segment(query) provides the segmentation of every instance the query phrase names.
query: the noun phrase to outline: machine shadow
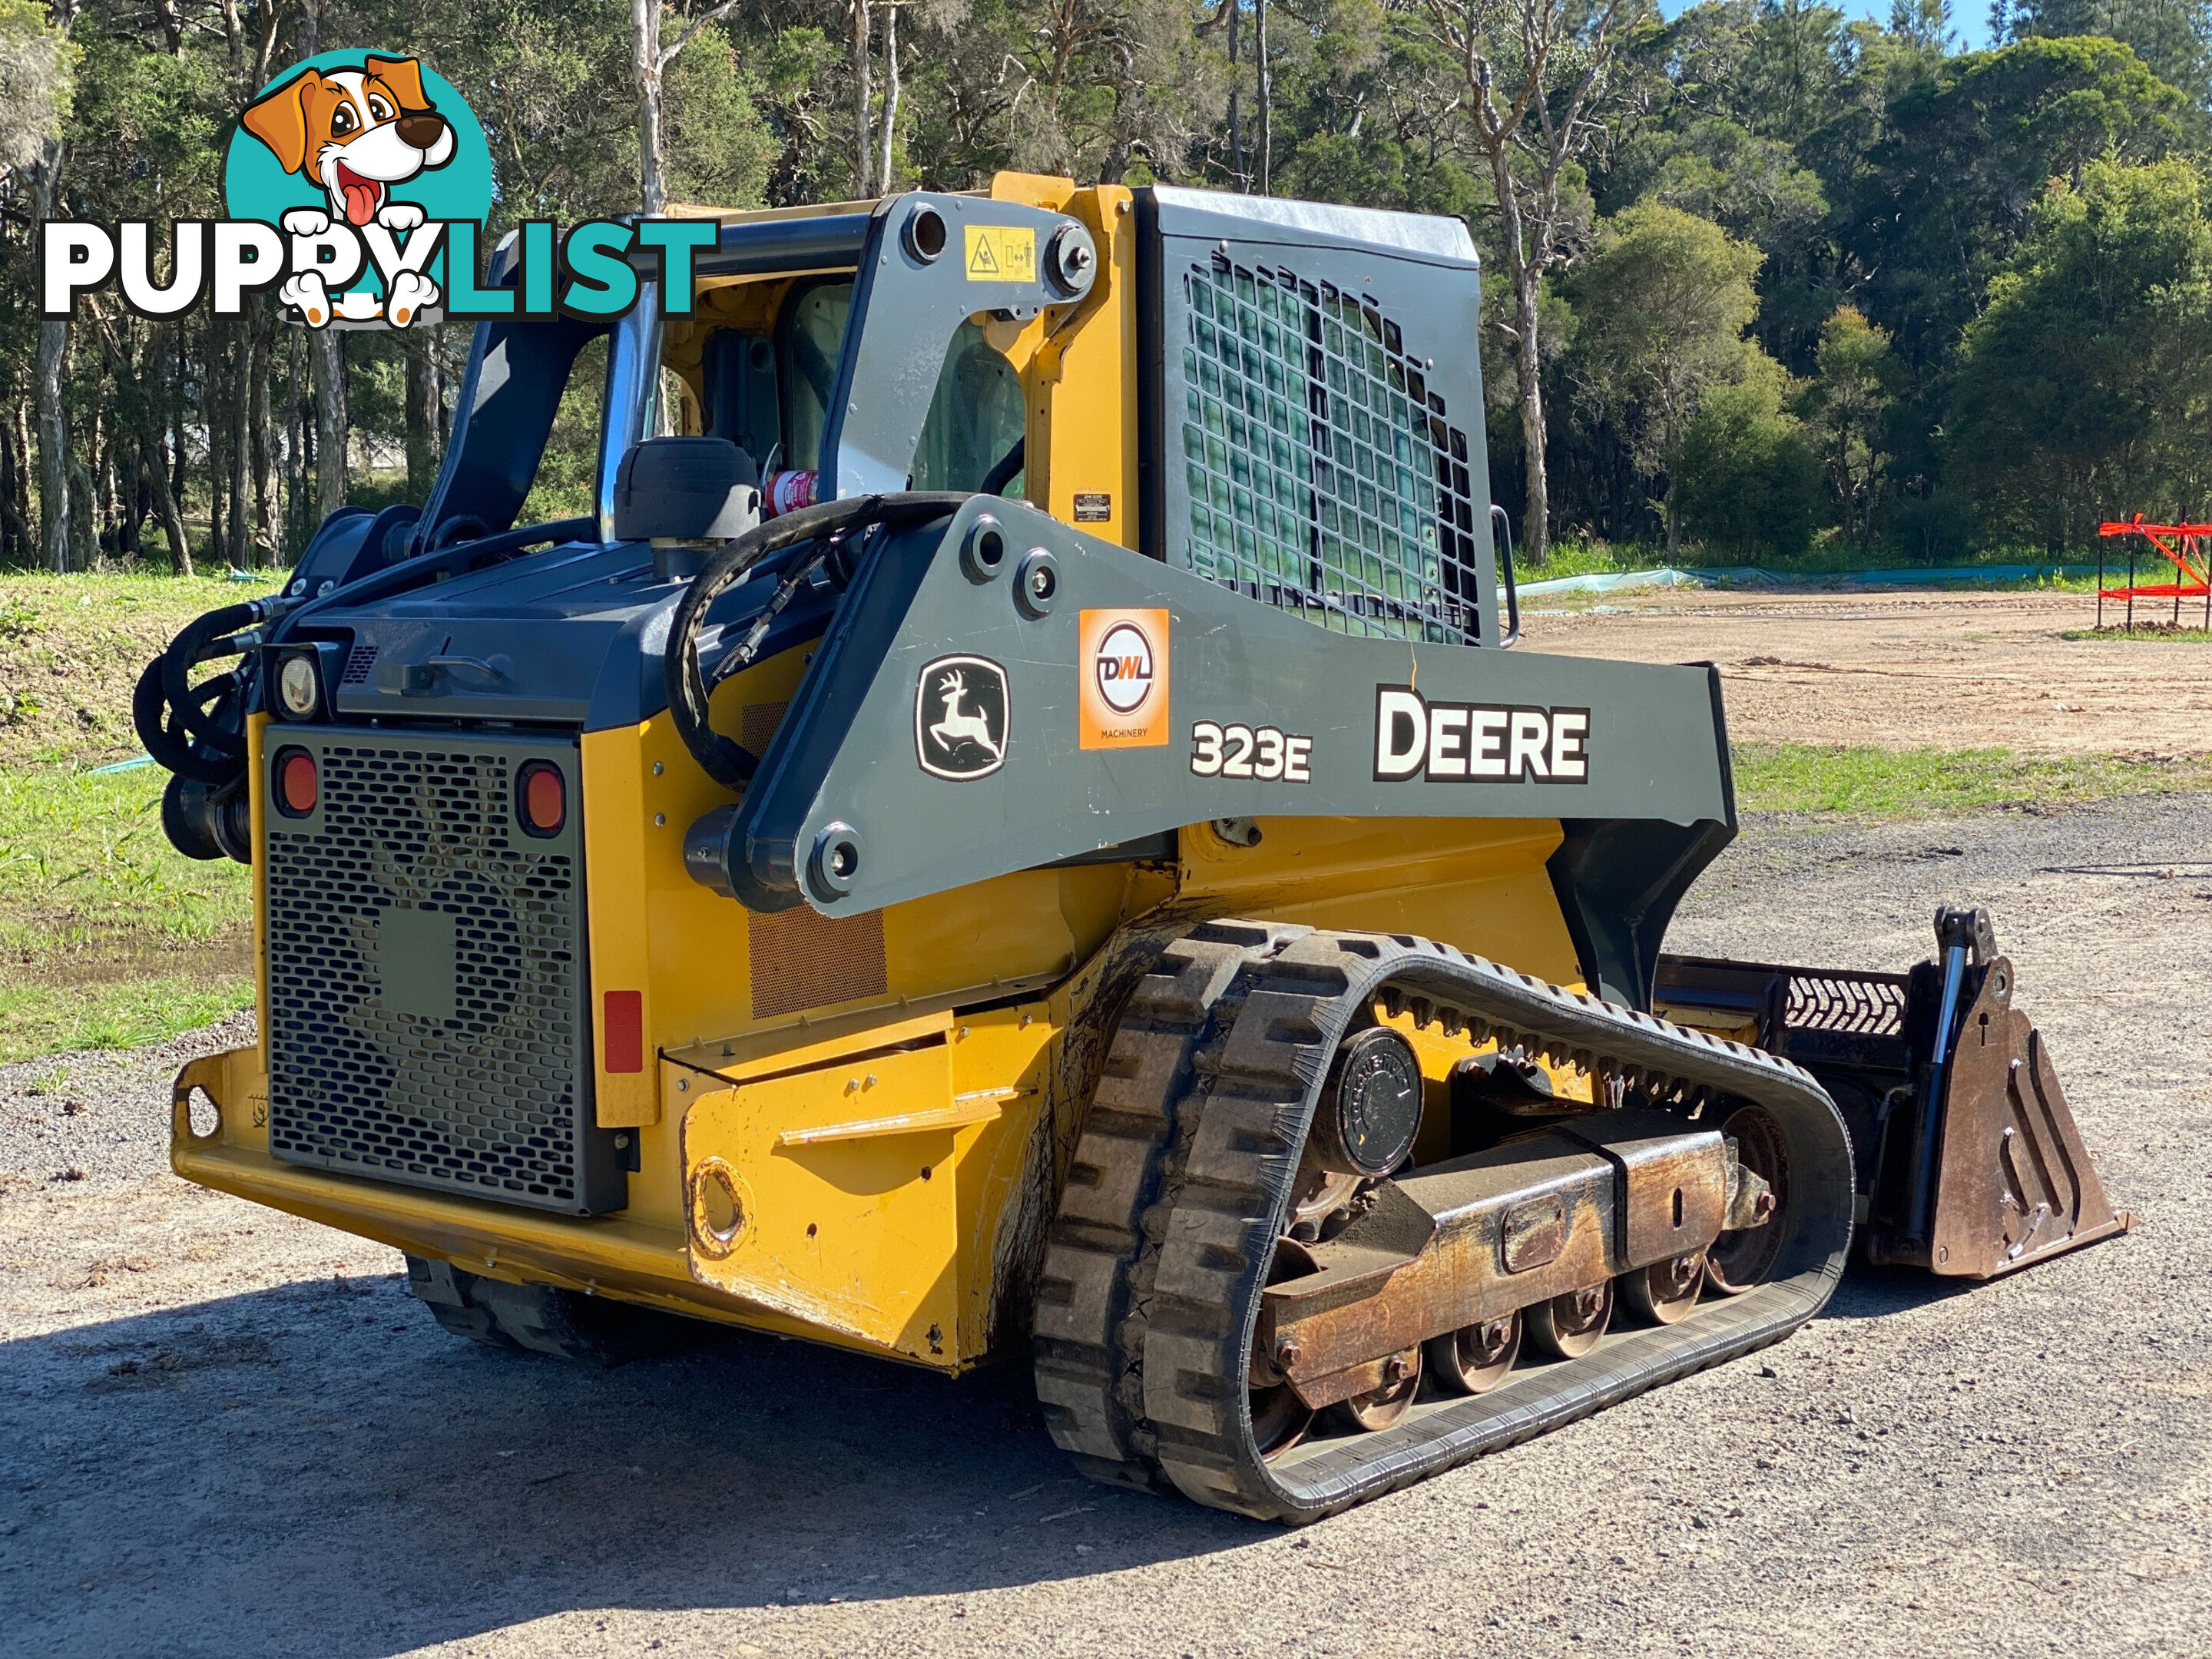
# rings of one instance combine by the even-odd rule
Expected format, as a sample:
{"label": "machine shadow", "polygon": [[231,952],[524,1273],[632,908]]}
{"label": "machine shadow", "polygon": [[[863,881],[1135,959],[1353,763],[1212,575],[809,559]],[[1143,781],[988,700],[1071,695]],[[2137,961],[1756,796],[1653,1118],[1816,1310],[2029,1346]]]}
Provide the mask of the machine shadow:
{"label": "machine shadow", "polygon": [[1976,1289],[1978,1282],[1961,1278],[1942,1277],[1923,1270],[1895,1267],[1874,1267],[1854,1260],[1817,1318],[1852,1320],[1874,1319],[1950,1299]]}
{"label": "machine shadow", "polygon": [[607,1371],[480,1348],[441,1332],[395,1277],[283,1286],[0,1345],[0,1383],[15,1449],[0,1453],[0,1576],[25,1592],[18,1613],[58,1651],[112,1651],[152,1633],[163,1651],[317,1653],[359,1659],[453,1639],[575,1608],[723,1608],[941,1595],[1087,1576],[1252,1545],[1276,1530],[1191,1504],[1100,1488],[1079,1478],[1044,1432],[1024,1364],[1005,1364],[956,1382],[857,1355],[739,1333],[677,1354]]}

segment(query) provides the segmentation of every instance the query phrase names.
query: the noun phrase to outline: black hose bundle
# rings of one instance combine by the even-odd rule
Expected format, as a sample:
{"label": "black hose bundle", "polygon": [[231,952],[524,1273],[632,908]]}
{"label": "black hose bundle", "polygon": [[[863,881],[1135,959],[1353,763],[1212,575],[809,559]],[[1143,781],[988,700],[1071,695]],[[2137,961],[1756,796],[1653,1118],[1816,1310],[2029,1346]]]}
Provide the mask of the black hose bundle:
{"label": "black hose bundle", "polygon": [[902,492],[830,501],[775,518],[719,548],[702,566],[672,620],[665,661],[667,694],[672,720],[685,746],[711,777],[732,792],[741,792],[757,770],[760,758],[708,724],[712,686],[699,661],[696,640],[709,607],[745,574],[770,556],[811,540],[823,539],[829,544],[793,569],[742,641],[714,665],[714,684],[749,665],[775,615],[787,605],[798,586],[857,538],[876,530],[897,528],[948,515],[968,499],[966,492]]}
{"label": "black hose bundle", "polygon": [[[268,602],[252,601],[212,610],[186,625],[161,654],[148,664],[133,692],[133,724],[149,757],[173,775],[217,787],[234,781],[243,772],[247,745],[245,716],[249,689],[250,649],[258,640],[238,635],[258,627],[270,614]],[[240,665],[194,684],[191,673],[200,663],[247,653]]]}

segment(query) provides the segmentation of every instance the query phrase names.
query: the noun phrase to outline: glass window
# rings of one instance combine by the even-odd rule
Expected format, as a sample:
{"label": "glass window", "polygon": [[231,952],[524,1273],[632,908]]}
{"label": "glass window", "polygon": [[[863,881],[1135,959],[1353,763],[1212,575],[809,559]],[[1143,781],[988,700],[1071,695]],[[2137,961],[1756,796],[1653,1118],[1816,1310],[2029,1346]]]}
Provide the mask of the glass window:
{"label": "glass window", "polygon": [[774,463],[777,470],[819,471],[820,447],[852,304],[853,283],[849,281],[818,283],[804,290],[785,311],[778,328],[786,392],[785,451]]}
{"label": "glass window", "polygon": [[[988,343],[982,328],[971,320],[962,323],[950,343],[914,459],[911,486],[917,490],[980,489],[988,475],[1025,435],[1025,402],[1020,379],[1012,364]],[[1018,483],[1008,483],[1004,494],[1020,495]]]}

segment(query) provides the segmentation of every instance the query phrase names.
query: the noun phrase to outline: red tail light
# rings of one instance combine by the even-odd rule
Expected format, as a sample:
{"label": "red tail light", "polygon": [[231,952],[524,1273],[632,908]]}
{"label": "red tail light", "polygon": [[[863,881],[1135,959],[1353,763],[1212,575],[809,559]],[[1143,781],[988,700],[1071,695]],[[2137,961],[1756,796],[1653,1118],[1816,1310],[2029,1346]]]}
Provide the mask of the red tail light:
{"label": "red tail light", "polygon": [[319,800],[319,774],[314,758],[306,750],[294,749],[279,754],[276,767],[276,794],[279,808],[287,817],[305,817],[314,811]]}
{"label": "red tail light", "polygon": [[534,762],[525,765],[520,776],[520,813],[524,828],[535,836],[549,836],[557,833],[565,823],[565,781],[559,769],[550,763]]}

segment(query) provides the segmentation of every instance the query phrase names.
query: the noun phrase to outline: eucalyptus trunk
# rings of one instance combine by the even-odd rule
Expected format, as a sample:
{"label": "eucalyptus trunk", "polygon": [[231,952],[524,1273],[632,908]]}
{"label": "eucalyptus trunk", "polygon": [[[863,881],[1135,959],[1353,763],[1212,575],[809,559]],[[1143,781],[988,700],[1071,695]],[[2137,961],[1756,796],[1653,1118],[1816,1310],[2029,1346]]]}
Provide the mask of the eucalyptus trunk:
{"label": "eucalyptus trunk", "polygon": [[850,58],[854,83],[854,118],[853,158],[855,197],[866,198],[875,193],[872,169],[872,78],[870,0],[850,0],[852,13]]}
{"label": "eucalyptus trunk", "polygon": [[[59,320],[46,320],[38,325],[34,358],[33,390],[38,443],[38,489],[43,562],[52,570],[63,573],[70,568],[71,539],[69,475],[69,433],[64,386],[68,345],[67,325]],[[40,223],[52,217],[58,200],[63,145],[58,138],[48,138],[33,170],[34,218]]]}
{"label": "eucalyptus trunk", "polygon": [[631,0],[635,69],[639,98],[640,189],[641,209],[647,216],[661,215],[666,206],[665,164],[664,148],[664,61],[661,51],[661,0]]}
{"label": "eucalyptus trunk", "polygon": [[344,503],[348,485],[348,428],[346,374],[343,333],[328,327],[313,333],[317,477],[317,522],[318,526]]}
{"label": "eucalyptus trunk", "polygon": [[142,467],[169,549],[173,568],[180,576],[193,574],[189,541],[179,508],[170,485],[167,463],[158,431],[150,422],[142,428],[139,437]]}
{"label": "eucalyptus trunk", "polygon": [[880,127],[880,143],[876,174],[880,188],[887,193],[891,186],[895,131],[902,90],[898,62],[896,23],[899,8],[895,2],[886,5],[884,58],[885,61],[885,86]]}
{"label": "eucalyptus trunk", "polygon": [[277,473],[276,438],[273,424],[271,385],[280,319],[266,294],[256,296],[254,349],[251,374],[249,426],[253,472],[254,538],[257,549],[270,566],[283,564],[281,497]]}
{"label": "eucalyptus trunk", "polygon": [[257,564],[250,529],[252,458],[252,444],[249,388],[256,328],[250,308],[235,330],[228,380],[230,392],[222,410],[230,428],[228,454],[229,514],[228,539],[233,561],[240,568],[252,568]]}
{"label": "eucalyptus trunk", "polygon": [[1265,196],[1272,193],[1271,78],[1269,52],[1267,0],[1255,0],[1255,35],[1256,125],[1255,143],[1259,194]]}
{"label": "eucalyptus trunk", "polygon": [[431,336],[423,329],[410,329],[405,337],[405,451],[408,494],[415,501],[426,503],[435,477],[438,458],[437,443],[441,404]]}

